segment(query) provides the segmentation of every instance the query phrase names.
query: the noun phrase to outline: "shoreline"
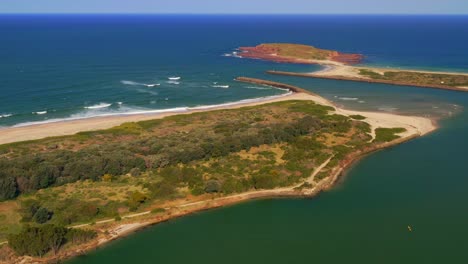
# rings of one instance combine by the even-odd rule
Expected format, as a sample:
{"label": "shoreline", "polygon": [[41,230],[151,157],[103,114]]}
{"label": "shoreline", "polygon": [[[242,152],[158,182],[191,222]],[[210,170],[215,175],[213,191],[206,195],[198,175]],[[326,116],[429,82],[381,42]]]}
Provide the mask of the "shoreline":
{"label": "shoreline", "polygon": [[[350,168],[368,155],[381,150],[398,145],[419,137],[419,135],[414,135],[407,137],[398,139],[391,142],[384,143],[359,152],[351,153],[336,166],[331,170],[331,174],[320,181],[313,188],[299,191],[293,189],[299,185],[269,190],[264,190],[252,191],[223,197],[213,198],[207,198],[203,200],[180,204],[167,209],[163,214],[157,215],[153,214],[149,211],[135,214],[144,218],[132,220],[133,217],[124,216],[122,218],[125,223],[118,223],[113,219],[103,220],[104,224],[99,230],[108,233],[107,235],[100,235],[97,239],[70,249],[52,257],[42,258],[32,258],[28,256],[18,257],[17,260],[24,264],[33,263],[53,263],[88,254],[94,251],[108,246],[110,242],[122,239],[135,233],[165,222],[213,209],[233,206],[241,203],[264,199],[308,199],[313,198],[322,192],[329,190],[334,187]],[[91,224],[85,224],[72,227],[76,228],[87,226]],[[99,221],[95,223],[99,226]],[[321,172],[318,169],[316,173]]]}
{"label": "shoreline", "polygon": [[409,70],[404,70],[388,68],[389,69],[368,67],[357,67],[324,63],[319,65],[323,66],[326,68],[310,73],[304,73],[270,70],[266,71],[267,74],[278,75],[310,78],[334,80],[370,83],[384,84],[400,86],[408,86],[422,88],[427,88],[447,90],[463,92],[468,92],[468,87],[462,86],[452,86],[441,84],[419,84],[408,82],[397,81],[378,79],[365,78],[354,72],[354,70],[361,70],[359,69],[370,70],[380,72],[389,71],[393,71],[417,73],[446,74],[451,75],[468,75],[468,74],[464,73],[440,72]]}
{"label": "shoreline", "polygon": [[[404,127],[406,131],[399,134],[401,138],[385,143],[378,144],[349,154],[341,160],[335,167],[331,168],[328,176],[320,180],[312,187],[298,188],[305,183],[314,182],[314,177],[332,160],[333,156],[316,168],[309,178],[293,186],[263,190],[257,190],[225,196],[204,195],[187,200],[179,200],[167,202],[164,213],[151,213],[151,211],[138,212],[130,215],[122,216],[122,222],[117,222],[113,219],[102,219],[96,222],[96,229],[100,231],[98,238],[88,243],[67,249],[54,256],[44,258],[18,257],[14,260],[23,263],[33,263],[40,262],[51,263],[68,259],[91,252],[106,245],[111,241],[122,238],[139,230],[173,219],[211,209],[228,206],[255,199],[290,198],[310,198],[333,187],[347,169],[351,167],[354,163],[369,154],[407,141],[428,134],[437,128],[433,120],[426,118],[414,116],[406,116],[376,112],[365,112],[342,109],[326,99],[318,95],[295,86],[258,79],[241,77],[236,80],[290,89],[290,94],[262,101],[244,103],[201,110],[200,109],[181,113],[169,113],[150,115],[140,115],[120,117],[97,118],[93,120],[87,119],[77,122],[50,123],[34,126],[23,127],[11,129],[10,134],[20,133],[16,135],[21,136],[25,129],[36,129],[35,136],[45,136],[50,137],[50,131],[57,133],[69,132],[78,129],[89,129],[94,130],[123,123],[162,118],[167,116],[225,109],[234,109],[249,106],[259,105],[274,102],[292,100],[309,100],[319,104],[335,107],[335,113],[348,116],[359,114],[366,117],[364,121],[372,127],[372,137],[375,138],[375,129],[379,127]],[[76,228],[91,226],[91,223],[72,226]],[[2,139],[2,133],[6,130],[0,130],[0,143]]]}
{"label": "shoreline", "polygon": [[291,92],[271,96],[248,99],[220,104],[212,105],[189,107],[184,107],[156,110],[152,112],[119,114],[111,114],[103,116],[87,117],[74,119],[51,121],[33,123],[25,125],[0,128],[0,145],[24,141],[36,140],[51,137],[71,135],[80,132],[107,129],[128,122],[135,122],[162,118],[175,115],[190,114],[200,112],[228,109],[234,109],[266,103],[281,101],[284,97],[293,99],[298,96]]}

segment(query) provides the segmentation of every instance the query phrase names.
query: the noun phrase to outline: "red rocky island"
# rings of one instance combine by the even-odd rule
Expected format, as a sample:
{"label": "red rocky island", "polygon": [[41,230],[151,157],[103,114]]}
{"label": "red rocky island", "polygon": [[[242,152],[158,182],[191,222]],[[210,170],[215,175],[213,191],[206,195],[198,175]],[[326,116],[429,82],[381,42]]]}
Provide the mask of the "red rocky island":
{"label": "red rocky island", "polygon": [[238,55],[243,58],[259,59],[283,63],[310,64],[314,64],[327,63],[325,61],[342,63],[347,65],[360,63],[363,59],[363,55],[359,54],[354,54],[342,53],[337,51],[321,49],[306,45],[282,43],[272,43],[268,44],[263,44],[253,47],[240,47],[239,50],[241,51]]}

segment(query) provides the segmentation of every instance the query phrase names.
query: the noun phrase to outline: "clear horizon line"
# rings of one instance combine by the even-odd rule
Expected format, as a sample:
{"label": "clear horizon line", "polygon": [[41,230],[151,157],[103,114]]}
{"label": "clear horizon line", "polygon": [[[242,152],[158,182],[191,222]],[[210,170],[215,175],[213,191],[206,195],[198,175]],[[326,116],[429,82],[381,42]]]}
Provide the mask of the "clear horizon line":
{"label": "clear horizon line", "polygon": [[468,13],[168,13],[153,13],[149,12],[147,13],[115,12],[105,12],[101,13],[97,12],[44,12],[40,13],[30,12],[17,13],[11,12],[6,12],[4,13],[0,12],[0,15],[203,15],[207,16],[212,15],[214,16],[219,15],[243,15],[247,16],[258,15],[265,15],[296,16],[317,16],[338,15],[361,16],[468,16]]}

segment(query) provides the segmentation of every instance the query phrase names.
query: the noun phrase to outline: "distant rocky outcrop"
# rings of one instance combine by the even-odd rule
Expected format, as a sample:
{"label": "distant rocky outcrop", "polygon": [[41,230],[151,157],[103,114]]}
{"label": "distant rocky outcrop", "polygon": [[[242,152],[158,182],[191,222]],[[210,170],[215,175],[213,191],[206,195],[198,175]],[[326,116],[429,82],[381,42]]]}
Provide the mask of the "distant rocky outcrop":
{"label": "distant rocky outcrop", "polygon": [[357,64],[361,62],[364,56],[360,54],[354,54],[342,53],[337,51],[321,49],[306,45],[283,43],[270,43],[268,44],[263,44],[253,47],[240,47],[239,50],[242,51],[238,55],[244,58],[260,59],[282,63],[309,64],[315,64],[320,62],[318,61],[330,61],[339,62],[345,64]]}

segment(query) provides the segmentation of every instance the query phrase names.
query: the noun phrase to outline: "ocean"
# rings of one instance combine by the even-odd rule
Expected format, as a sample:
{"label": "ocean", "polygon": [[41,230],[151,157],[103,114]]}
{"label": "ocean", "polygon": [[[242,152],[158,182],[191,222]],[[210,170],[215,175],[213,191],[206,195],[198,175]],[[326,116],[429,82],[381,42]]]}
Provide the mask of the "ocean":
{"label": "ocean", "polygon": [[[253,201],[197,214],[160,224],[110,244],[88,255],[73,259],[69,263],[302,263],[467,263],[468,198],[465,162],[468,146],[468,115],[465,110],[468,105],[468,93],[430,89],[282,76],[269,76],[263,72],[271,69],[309,72],[321,69],[314,65],[292,65],[236,58],[233,53],[238,46],[251,46],[266,42],[291,42],[308,44],[323,48],[365,54],[365,65],[468,72],[468,16],[205,16],[173,15],[155,16],[111,15],[0,15],[0,126],[6,127],[74,118],[220,104],[283,94],[285,91],[235,82],[237,76],[264,78],[300,86],[317,93],[346,108],[420,115],[438,118],[440,129],[430,135],[370,155],[351,168],[335,188],[312,199],[272,199]],[[413,226],[413,232],[408,232],[407,225]],[[168,77],[181,77],[173,81]]]}
{"label": "ocean", "polygon": [[[465,46],[468,33],[466,17],[438,17],[304,16],[189,16],[175,15],[153,16],[109,15],[4,15],[0,17],[0,113],[0,127],[14,126],[106,115],[115,115],[175,108],[211,105],[282,94],[284,91],[235,82],[234,77],[242,76],[272,78],[263,73],[268,69],[307,71],[319,70],[317,65],[284,65],[270,62],[238,59],[233,53],[239,46],[252,46],[266,42],[288,42],[308,44],[323,48],[366,54],[365,64],[376,65],[387,65],[409,68],[464,70],[468,69],[468,50]],[[341,92],[329,96],[356,98]],[[380,108],[387,109],[400,108],[381,104]],[[170,81],[169,77],[181,77]]]}

